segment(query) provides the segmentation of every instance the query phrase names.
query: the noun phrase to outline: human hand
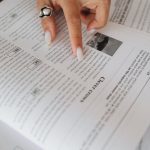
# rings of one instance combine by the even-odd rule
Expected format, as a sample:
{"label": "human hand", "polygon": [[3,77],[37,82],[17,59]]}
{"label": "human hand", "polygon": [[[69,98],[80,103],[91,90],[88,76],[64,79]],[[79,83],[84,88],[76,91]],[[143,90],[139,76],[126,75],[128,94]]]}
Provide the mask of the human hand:
{"label": "human hand", "polygon": [[[47,6],[51,7],[56,11],[60,9],[62,9],[64,13],[66,20],[69,32],[70,39],[72,47],[73,53],[73,54],[77,56],[79,60],[83,59],[82,44],[82,42],[81,21],[85,23],[87,26],[87,30],[89,31],[93,31],[102,27],[107,23],[107,21],[109,13],[110,4],[110,0],[37,0],[38,11],[39,10],[45,6]],[[45,39],[48,44],[52,44],[50,43],[55,40],[56,36],[56,24],[54,16],[49,16],[51,17],[46,17],[41,20],[42,25],[45,33]]]}

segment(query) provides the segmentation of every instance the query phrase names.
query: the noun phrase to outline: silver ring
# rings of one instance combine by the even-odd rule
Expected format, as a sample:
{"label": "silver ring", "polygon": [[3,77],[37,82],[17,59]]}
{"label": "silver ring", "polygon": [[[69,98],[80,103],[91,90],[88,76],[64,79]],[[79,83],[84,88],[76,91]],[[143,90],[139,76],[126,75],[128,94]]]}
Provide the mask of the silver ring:
{"label": "silver ring", "polygon": [[42,7],[39,15],[40,18],[51,16],[55,15],[54,14],[54,9],[53,8],[48,6],[44,6],[43,9]]}

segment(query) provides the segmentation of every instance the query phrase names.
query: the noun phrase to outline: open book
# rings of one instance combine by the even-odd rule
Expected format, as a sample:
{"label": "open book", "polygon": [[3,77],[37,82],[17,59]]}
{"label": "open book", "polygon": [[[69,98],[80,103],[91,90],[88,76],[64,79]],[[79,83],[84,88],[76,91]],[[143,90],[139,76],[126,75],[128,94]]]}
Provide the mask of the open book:
{"label": "open book", "polygon": [[106,27],[95,33],[89,35],[83,25],[84,56],[86,57],[80,62],[72,56],[67,27],[62,13],[57,14],[58,35],[56,40],[49,48],[45,43],[43,33],[35,6],[35,0],[3,0],[0,4],[0,150],[135,150],[144,134],[150,125],[150,32],[150,0],[113,0],[111,10],[110,21]]}

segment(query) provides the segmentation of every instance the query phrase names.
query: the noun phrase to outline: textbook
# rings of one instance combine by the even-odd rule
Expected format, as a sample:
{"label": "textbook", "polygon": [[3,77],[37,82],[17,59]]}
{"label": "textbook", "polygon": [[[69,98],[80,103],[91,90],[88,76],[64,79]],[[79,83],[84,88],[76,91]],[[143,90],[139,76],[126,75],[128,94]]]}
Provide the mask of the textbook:
{"label": "textbook", "polygon": [[149,12],[150,0],[129,0],[117,0],[112,1],[110,16],[110,20],[105,28],[99,30],[93,33],[87,33],[86,29],[83,25],[84,59],[78,62],[77,58],[72,55],[68,32],[64,17],[62,11],[56,15],[58,31],[57,39],[49,46],[45,44],[44,37],[40,22],[36,8],[36,0],[4,0],[0,2],[0,150],[139,150],[142,146],[145,137],[150,129],[150,34],[150,14]]}

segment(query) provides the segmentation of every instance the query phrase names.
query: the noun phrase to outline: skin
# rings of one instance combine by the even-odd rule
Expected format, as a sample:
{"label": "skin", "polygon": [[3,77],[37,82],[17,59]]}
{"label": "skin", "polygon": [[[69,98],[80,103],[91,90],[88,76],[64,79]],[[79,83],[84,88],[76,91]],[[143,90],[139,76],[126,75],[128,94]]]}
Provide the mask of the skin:
{"label": "skin", "polygon": [[[75,56],[76,54],[76,50],[78,47],[82,48],[82,39],[81,26],[81,22],[84,22],[87,26],[87,30],[89,31],[93,29],[98,29],[103,27],[106,25],[108,18],[110,6],[110,0],[37,0],[37,5],[39,12],[40,10],[40,9],[46,5],[54,8],[55,10],[56,11],[60,9],[62,9],[64,13],[66,20],[69,32],[70,39],[72,47],[73,53]],[[57,33],[57,29],[54,15],[50,17],[46,17],[42,19],[41,18],[41,22],[44,32],[49,31],[51,34],[52,41],[54,41],[56,37]],[[87,8],[89,8],[88,10],[87,12]]]}

